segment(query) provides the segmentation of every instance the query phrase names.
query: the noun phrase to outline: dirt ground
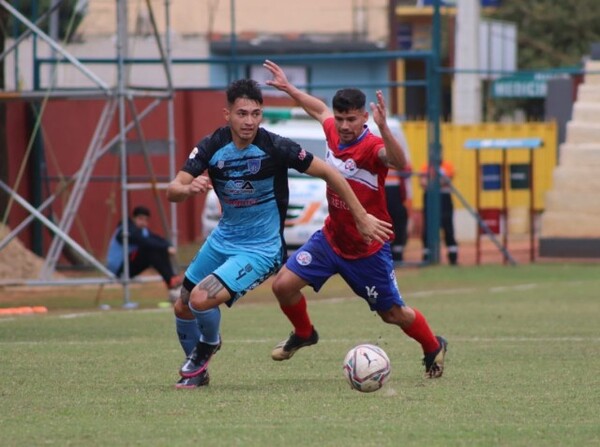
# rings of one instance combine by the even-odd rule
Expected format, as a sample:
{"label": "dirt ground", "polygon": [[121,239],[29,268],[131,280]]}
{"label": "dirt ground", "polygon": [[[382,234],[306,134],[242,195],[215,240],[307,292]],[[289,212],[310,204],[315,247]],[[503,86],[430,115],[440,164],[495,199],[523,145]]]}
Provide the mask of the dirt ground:
{"label": "dirt ground", "polygon": [[[43,263],[43,259],[39,258],[25,247],[18,238],[15,238],[5,247],[0,252],[0,280],[6,279],[19,278],[32,279],[37,278],[42,267]],[[3,240],[10,230],[5,226],[0,223],[0,240]]]}

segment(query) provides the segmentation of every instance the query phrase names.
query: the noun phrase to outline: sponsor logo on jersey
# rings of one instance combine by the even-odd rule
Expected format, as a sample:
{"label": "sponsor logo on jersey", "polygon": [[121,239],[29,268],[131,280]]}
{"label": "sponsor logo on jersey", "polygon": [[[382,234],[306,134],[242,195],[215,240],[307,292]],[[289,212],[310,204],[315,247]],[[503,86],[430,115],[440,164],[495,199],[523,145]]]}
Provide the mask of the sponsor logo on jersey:
{"label": "sponsor logo on jersey", "polygon": [[224,190],[229,194],[252,194],[255,190],[253,185],[250,181],[244,180],[231,180],[226,183]]}
{"label": "sponsor logo on jersey", "polygon": [[259,159],[252,159],[247,161],[247,165],[248,169],[251,174],[255,174],[260,170],[261,164],[261,160]]}
{"label": "sponsor logo on jersey", "polygon": [[299,264],[303,266],[305,266],[309,265],[312,261],[312,256],[309,252],[305,251],[300,252],[296,254],[296,259]]}

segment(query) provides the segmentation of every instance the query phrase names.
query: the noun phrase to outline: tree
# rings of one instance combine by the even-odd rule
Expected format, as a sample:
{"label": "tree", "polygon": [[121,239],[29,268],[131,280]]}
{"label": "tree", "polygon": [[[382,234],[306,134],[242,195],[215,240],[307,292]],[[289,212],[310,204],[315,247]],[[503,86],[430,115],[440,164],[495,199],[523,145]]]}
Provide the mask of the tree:
{"label": "tree", "polygon": [[491,18],[513,22],[517,24],[518,30],[518,69],[537,69],[552,68],[578,65],[584,55],[589,53],[591,43],[600,42],[600,1],[596,0],[503,0],[500,7],[491,14]]}
{"label": "tree", "polygon": [[[517,43],[518,53],[517,70],[540,70],[556,68],[579,68],[583,59],[589,53],[592,42],[600,42],[600,0],[503,0],[500,7],[489,14],[489,18],[516,23],[518,30],[518,39]],[[545,112],[544,99],[503,99],[488,104],[488,117],[494,120],[517,109],[523,109],[529,118],[544,119]]]}
{"label": "tree", "polygon": [[[81,2],[78,0],[62,0],[58,9],[59,13],[59,39],[69,42],[74,38],[76,29],[83,17],[83,12],[79,6]],[[17,0],[14,4],[20,13],[32,20],[35,12],[38,17],[50,9],[53,0]],[[46,33],[49,33],[49,20],[45,20],[39,27]],[[18,32],[21,33],[25,30],[25,26],[20,23],[17,19],[11,16],[10,23],[16,20],[18,23]],[[12,29],[12,25],[9,25],[9,29]]]}

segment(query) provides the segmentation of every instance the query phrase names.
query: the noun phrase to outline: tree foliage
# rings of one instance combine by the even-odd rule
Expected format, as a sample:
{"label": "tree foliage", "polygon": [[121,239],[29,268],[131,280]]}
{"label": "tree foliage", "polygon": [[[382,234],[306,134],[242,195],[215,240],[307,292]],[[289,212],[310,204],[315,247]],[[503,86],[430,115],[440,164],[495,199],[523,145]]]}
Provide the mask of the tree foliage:
{"label": "tree foliage", "polygon": [[536,69],[561,67],[578,65],[584,55],[589,54],[591,43],[600,42],[600,0],[503,0],[500,7],[491,14],[491,18],[513,22],[518,25],[518,69]]}
{"label": "tree foliage", "polygon": [[[72,40],[76,30],[83,17],[83,12],[78,9],[79,0],[63,0],[58,8],[59,14],[59,39],[68,41]],[[18,11],[29,19],[35,22],[34,14],[39,17],[51,8],[51,0],[16,0],[12,2]],[[17,23],[17,29],[19,34],[25,30],[25,26],[18,20],[10,16],[8,30],[13,30],[13,23]],[[38,25],[45,33],[49,33],[49,18]]]}

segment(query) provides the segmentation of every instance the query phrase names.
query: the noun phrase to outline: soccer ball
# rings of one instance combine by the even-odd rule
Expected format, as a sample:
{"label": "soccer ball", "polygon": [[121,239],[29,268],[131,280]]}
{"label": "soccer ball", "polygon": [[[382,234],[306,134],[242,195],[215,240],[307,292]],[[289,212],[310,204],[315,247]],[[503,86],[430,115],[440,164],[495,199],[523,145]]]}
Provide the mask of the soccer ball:
{"label": "soccer ball", "polygon": [[344,376],[350,385],[352,389],[367,393],[375,391],[383,387],[390,375],[391,371],[391,365],[388,357],[384,350],[377,346],[370,344],[361,344],[354,347],[346,354],[343,365]]}

